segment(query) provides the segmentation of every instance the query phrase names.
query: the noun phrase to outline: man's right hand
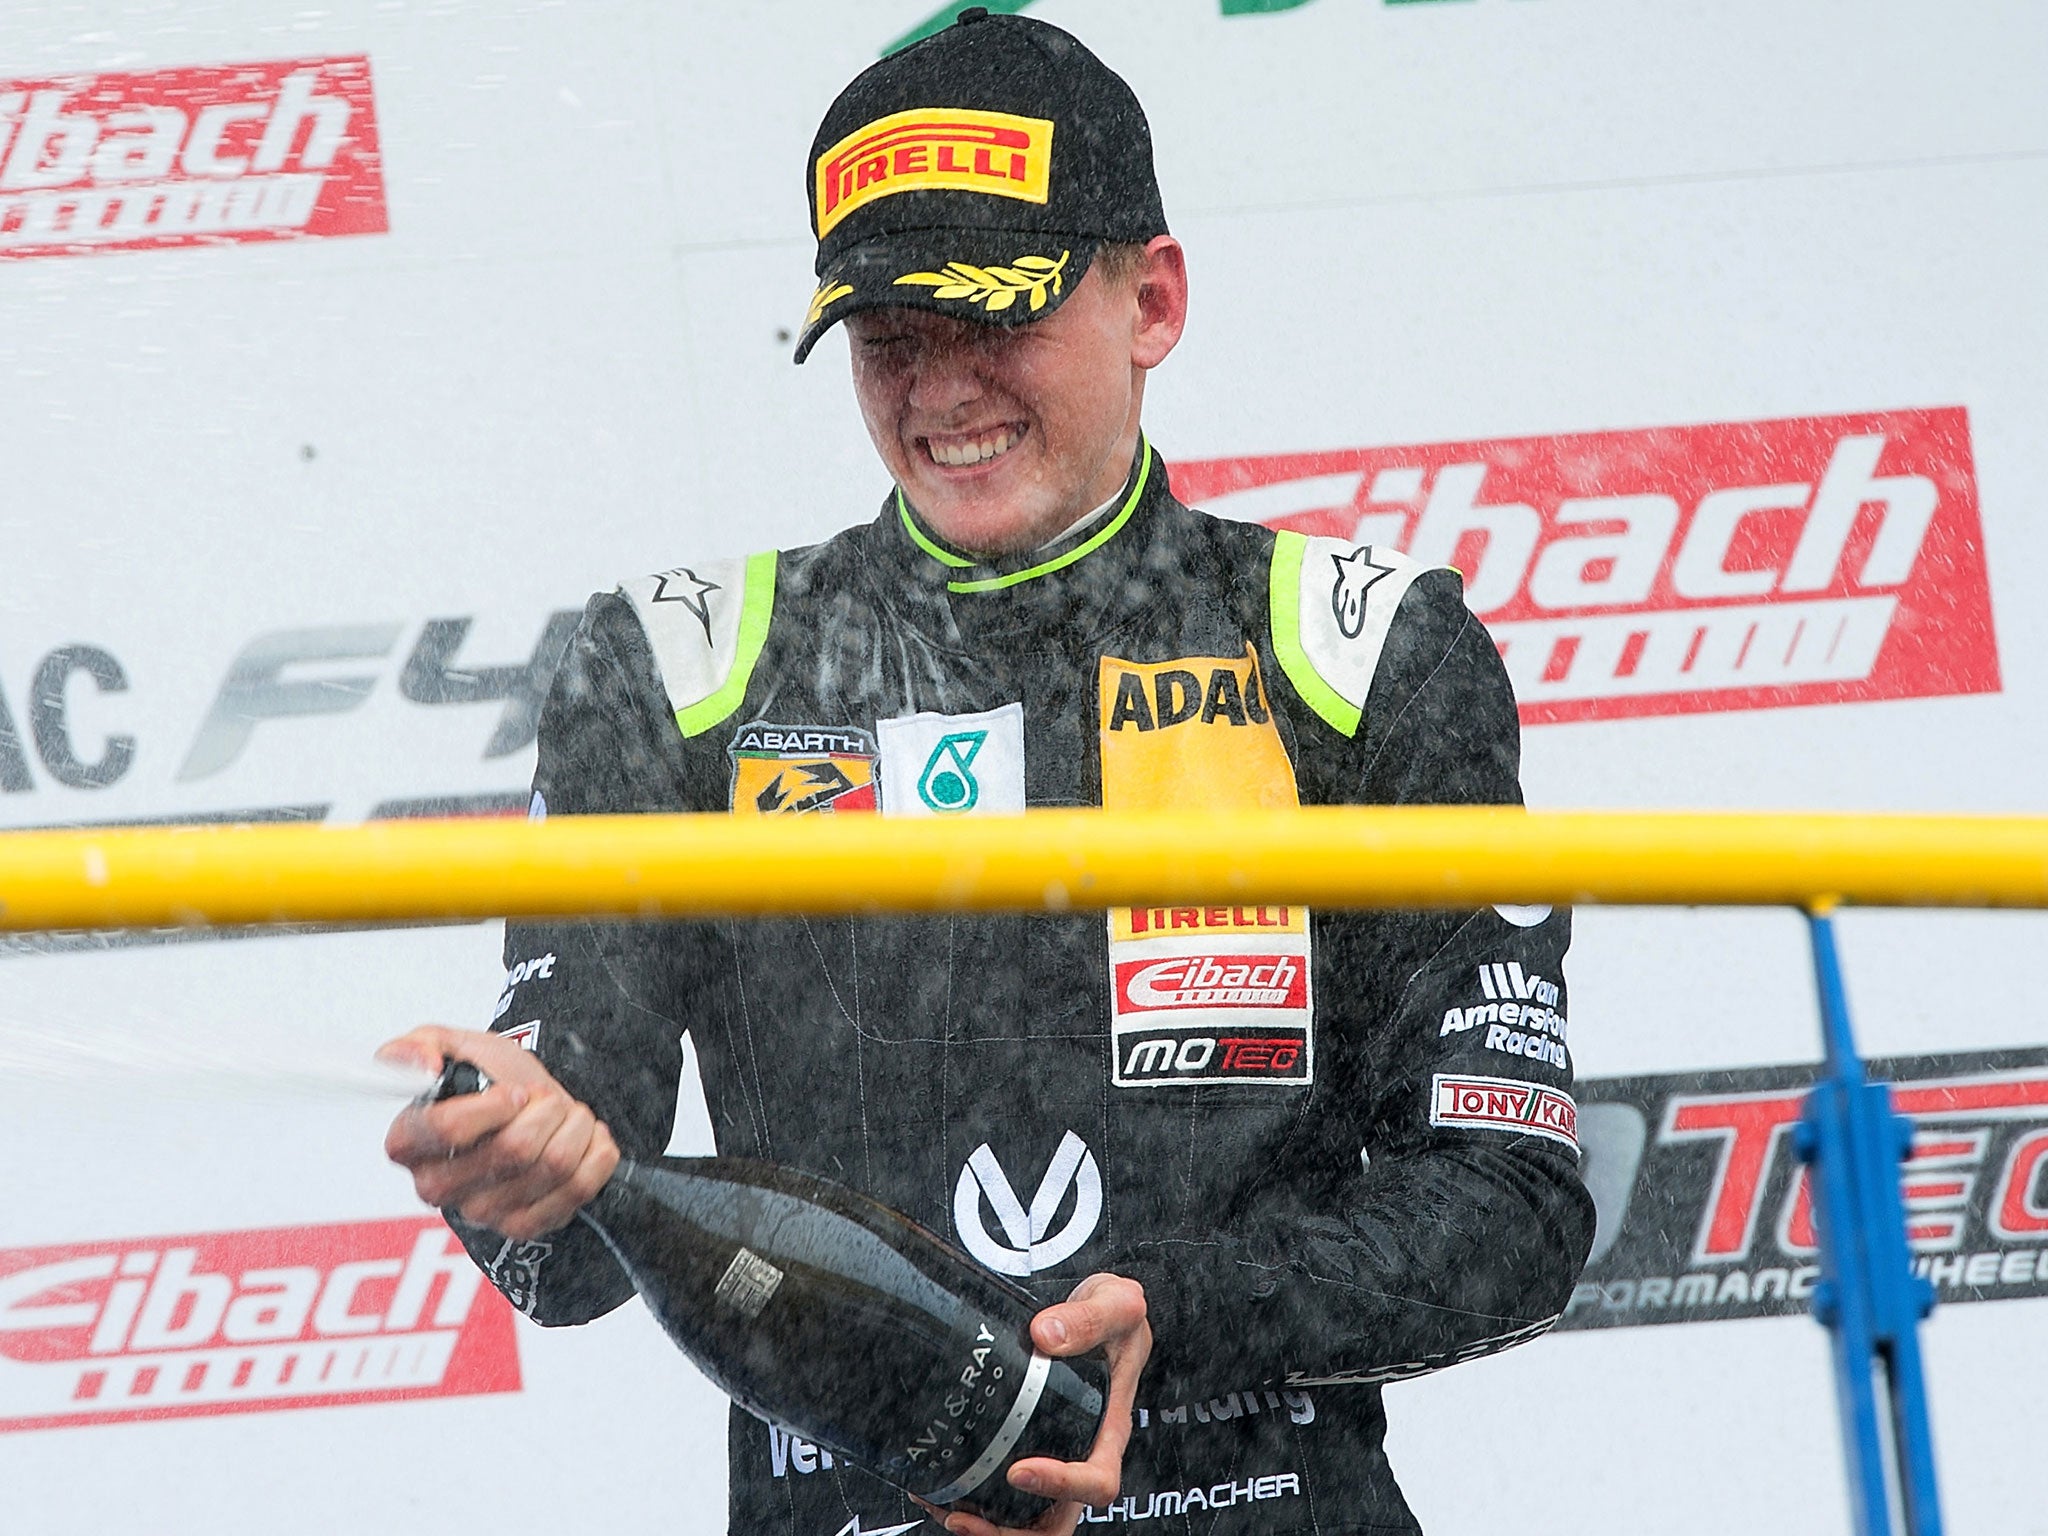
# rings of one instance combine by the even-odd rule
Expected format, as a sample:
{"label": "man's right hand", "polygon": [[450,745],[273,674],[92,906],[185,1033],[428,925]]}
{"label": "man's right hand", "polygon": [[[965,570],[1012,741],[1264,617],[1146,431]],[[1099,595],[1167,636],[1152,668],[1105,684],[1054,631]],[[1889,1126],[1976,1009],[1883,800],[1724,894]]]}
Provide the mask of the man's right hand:
{"label": "man's right hand", "polygon": [[537,1238],[562,1228],[602,1189],[621,1157],[610,1131],[587,1106],[571,1097],[532,1053],[497,1035],[425,1025],[380,1047],[378,1059],[439,1072],[449,1057],[473,1063],[491,1082],[487,1090],[434,1103],[412,1103],[393,1120],[385,1141],[387,1156],[410,1172],[421,1200],[518,1240]]}

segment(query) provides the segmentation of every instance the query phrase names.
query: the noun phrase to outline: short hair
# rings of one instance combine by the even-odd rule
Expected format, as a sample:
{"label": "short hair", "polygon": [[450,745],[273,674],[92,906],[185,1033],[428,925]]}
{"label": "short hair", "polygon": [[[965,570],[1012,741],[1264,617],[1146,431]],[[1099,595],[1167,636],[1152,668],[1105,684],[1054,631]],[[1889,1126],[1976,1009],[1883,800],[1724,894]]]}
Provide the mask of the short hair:
{"label": "short hair", "polygon": [[1124,286],[1134,281],[1145,264],[1148,247],[1146,243],[1128,242],[1109,242],[1099,247],[1092,264],[1109,284]]}

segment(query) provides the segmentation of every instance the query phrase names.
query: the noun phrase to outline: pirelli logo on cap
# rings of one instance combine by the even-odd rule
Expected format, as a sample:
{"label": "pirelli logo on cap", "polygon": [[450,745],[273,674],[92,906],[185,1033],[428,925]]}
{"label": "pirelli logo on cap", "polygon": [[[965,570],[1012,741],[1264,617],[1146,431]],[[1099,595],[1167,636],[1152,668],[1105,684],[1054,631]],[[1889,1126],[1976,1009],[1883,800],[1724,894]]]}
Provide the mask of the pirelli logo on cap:
{"label": "pirelli logo on cap", "polygon": [[898,112],[870,122],[838,142],[820,157],[815,166],[816,234],[822,240],[840,221],[865,204],[896,193],[919,190],[957,190],[983,193],[1042,204],[1048,200],[1053,121],[980,110],[935,108]]}

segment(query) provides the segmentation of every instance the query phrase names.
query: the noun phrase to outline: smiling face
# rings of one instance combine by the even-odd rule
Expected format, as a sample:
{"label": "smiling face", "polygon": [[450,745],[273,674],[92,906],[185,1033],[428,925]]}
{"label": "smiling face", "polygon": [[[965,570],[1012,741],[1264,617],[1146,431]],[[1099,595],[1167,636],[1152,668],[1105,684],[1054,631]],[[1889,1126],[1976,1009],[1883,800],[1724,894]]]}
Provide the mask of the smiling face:
{"label": "smiling face", "polygon": [[1145,372],[1170,353],[1185,323],[1187,288],[1182,248],[1168,235],[1152,240],[1129,273],[1107,273],[1098,259],[1057,311],[1022,325],[996,325],[906,308],[868,310],[847,319],[854,386],[867,429],[884,463],[910,503],[936,534],[960,549],[985,557],[1023,552],[1051,539],[1122,489],[1136,451]]}

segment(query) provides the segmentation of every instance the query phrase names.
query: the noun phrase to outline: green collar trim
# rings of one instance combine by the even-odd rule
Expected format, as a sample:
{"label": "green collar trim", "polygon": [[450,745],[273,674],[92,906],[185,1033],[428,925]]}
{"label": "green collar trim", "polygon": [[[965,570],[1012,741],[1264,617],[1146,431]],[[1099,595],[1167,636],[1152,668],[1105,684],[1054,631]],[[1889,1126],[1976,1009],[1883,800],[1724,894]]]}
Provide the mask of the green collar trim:
{"label": "green collar trim", "polygon": [[900,488],[894,493],[901,523],[912,541],[928,555],[943,564],[956,569],[971,568],[974,562],[945,549],[932,540],[921,528],[912,515]]}
{"label": "green collar trim", "polygon": [[[1134,512],[1148,484],[1154,458],[1148,439],[1141,434],[1141,454],[1138,472],[1120,509],[1088,538],[1063,553],[1018,572],[981,579],[948,581],[947,590],[954,593],[981,593],[1005,589],[1068,567],[1103,546],[1123,528]],[[971,568],[974,563],[939,547],[917,526],[899,489],[897,496],[898,511],[907,532],[920,549],[953,569]]]}

